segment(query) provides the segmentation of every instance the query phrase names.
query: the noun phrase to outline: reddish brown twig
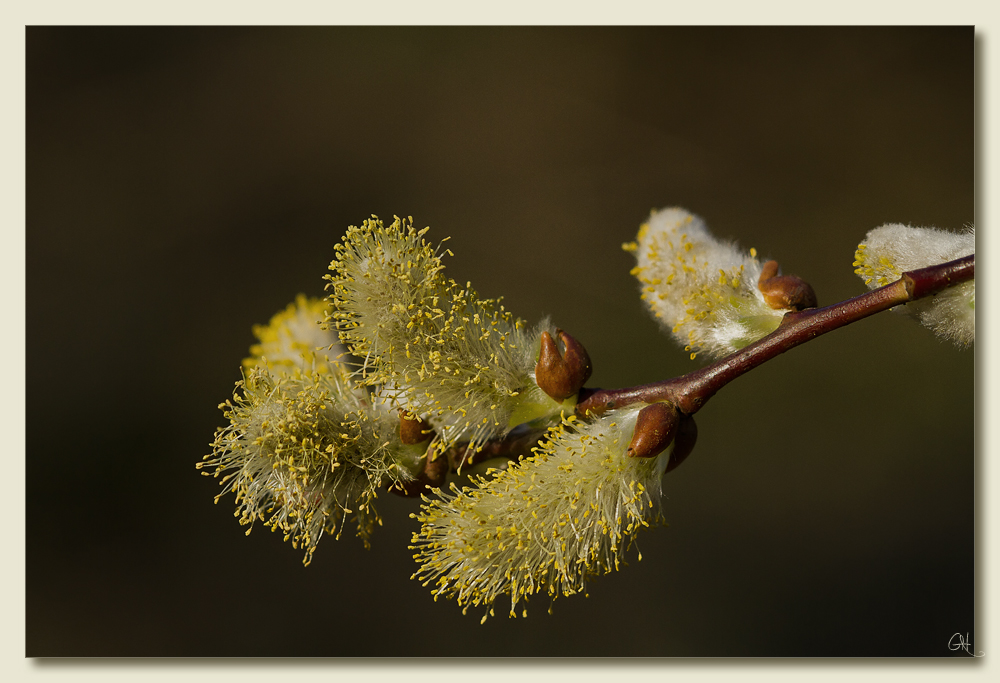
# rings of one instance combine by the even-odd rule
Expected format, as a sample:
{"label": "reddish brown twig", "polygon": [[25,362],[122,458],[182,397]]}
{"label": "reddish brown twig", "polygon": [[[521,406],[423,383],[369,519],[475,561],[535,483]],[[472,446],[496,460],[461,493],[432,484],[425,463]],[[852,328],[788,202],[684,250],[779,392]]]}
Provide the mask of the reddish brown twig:
{"label": "reddish brown twig", "polygon": [[693,415],[721,388],[739,376],[790,349],[823,334],[893,307],[934,294],[948,287],[974,278],[975,254],[946,263],[904,273],[900,280],[852,299],[829,306],[788,313],[777,330],[760,340],[704,368],[679,377],[641,386],[613,390],[599,389],[581,389],[577,412],[581,415],[596,415],[610,409],[641,402],[670,401],[684,414]]}
{"label": "reddish brown twig", "polygon": [[546,432],[547,428],[531,428],[526,425],[520,425],[502,439],[489,441],[478,445],[479,450],[470,452],[467,444],[459,444],[447,450],[445,454],[451,466],[452,471],[459,472],[463,469],[493,458],[507,458],[515,461],[519,456],[530,456],[532,449]]}

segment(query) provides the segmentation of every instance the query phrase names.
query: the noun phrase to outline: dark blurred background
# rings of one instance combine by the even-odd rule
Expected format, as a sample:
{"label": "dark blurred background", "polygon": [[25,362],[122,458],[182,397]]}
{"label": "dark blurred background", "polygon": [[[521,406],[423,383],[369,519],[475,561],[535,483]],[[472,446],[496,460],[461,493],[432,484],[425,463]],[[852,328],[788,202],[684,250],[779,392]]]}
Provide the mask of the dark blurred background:
{"label": "dark blurred background", "polygon": [[668,526],[639,535],[644,560],[592,583],[589,597],[532,600],[528,619],[480,621],[410,580],[413,501],[380,497],[384,523],[367,551],[357,538],[325,539],[307,569],[299,552],[259,525],[248,538],[233,516],[232,496],[212,505],[219,484],[194,470],[223,418],[216,405],[230,395],[255,324],[265,322],[300,292],[321,296],[325,271],[344,228],[370,216],[411,215],[435,240],[452,235],[448,272],[532,322],[547,314],[586,345],[596,368],[589,386],[619,387],[673,376],[697,368],[645,313],[621,243],[631,239],[651,208],[679,205],[703,216],[720,236],[739,240],[812,282],[823,305],[864,291],[850,263],[865,232],[887,221],[956,229],[974,220],[974,32],[969,28],[89,28],[27,28],[27,279],[28,307],[27,654],[31,656],[946,656],[953,633],[974,634],[974,353],[947,346],[902,316],[883,314],[799,347],[728,386],[698,416],[699,448],[665,483]]}

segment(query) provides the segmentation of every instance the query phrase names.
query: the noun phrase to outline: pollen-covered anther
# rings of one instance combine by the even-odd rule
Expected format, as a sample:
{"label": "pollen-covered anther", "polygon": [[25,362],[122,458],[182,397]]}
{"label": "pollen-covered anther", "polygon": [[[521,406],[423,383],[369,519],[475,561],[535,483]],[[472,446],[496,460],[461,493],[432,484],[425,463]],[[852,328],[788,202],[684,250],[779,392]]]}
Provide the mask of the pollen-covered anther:
{"label": "pollen-covered anther", "polygon": [[434,431],[430,423],[423,419],[406,411],[401,409],[399,412],[400,418],[400,436],[401,442],[405,445],[416,445],[429,440],[434,436]]}
{"label": "pollen-covered anther", "polygon": [[659,402],[648,405],[639,411],[632,439],[627,449],[627,456],[632,457],[649,458],[656,457],[666,449],[674,439],[677,433],[680,420],[679,412],[671,405],[663,402]]}
{"label": "pollen-covered anther", "polygon": [[547,331],[542,331],[539,358],[535,370],[535,379],[538,386],[549,396],[555,400],[562,401],[576,394],[591,375],[592,369],[590,358],[584,347],[570,335],[560,329],[556,331],[565,348],[565,354],[561,354],[555,340]]}
{"label": "pollen-covered anther", "polygon": [[791,309],[796,311],[808,308],[816,307],[817,303],[815,292],[809,284],[797,276],[791,275],[778,275],[779,265],[777,261],[772,260],[763,264],[761,274],[758,281],[758,287],[762,294],[765,301],[772,309],[779,310]]}

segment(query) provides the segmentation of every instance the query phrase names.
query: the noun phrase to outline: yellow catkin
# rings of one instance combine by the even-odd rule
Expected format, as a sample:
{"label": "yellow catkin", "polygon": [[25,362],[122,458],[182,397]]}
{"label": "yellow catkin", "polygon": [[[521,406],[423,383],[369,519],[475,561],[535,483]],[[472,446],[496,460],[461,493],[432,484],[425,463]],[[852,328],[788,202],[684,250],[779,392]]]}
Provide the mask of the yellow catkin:
{"label": "yellow catkin", "polygon": [[[369,386],[391,387],[391,402],[427,418],[436,429],[435,448],[443,449],[460,440],[471,442],[473,448],[487,439],[498,437],[507,431],[510,417],[523,405],[525,389],[535,385],[532,378],[541,330],[556,331],[548,322],[529,330],[496,300],[480,298],[469,282],[463,286],[445,275],[440,246],[434,247],[423,238],[428,229],[415,230],[411,219],[396,219],[390,226],[375,217],[360,226],[349,228],[341,243],[336,246],[336,258],[331,264],[327,287],[331,309],[325,324],[339,331],[340,339],[362,363],[357,375],[358,381]],[[540,412],[557,415],[561,404],[552,401]]]}
{"label": "yellow catkin", "polygon": [[292,374],[298,371],[328,372],[334,363],[340,362],[345,353],[335,332],[323,329],[322,322],[327,316],[328,304],[321,299],[307,297],[300,293],[286,308],[273,316],[267,325],[255,325],[252,330],[259,342],[250,347],[250,356],[243,360],[243,368],[247,370],[265,362],[270,371],[280,374]]}
{"label": "yellow catkin", "polygon": [[223,488],[216,500],[231,492],[235,494],[236,515],[241,524],[251,526],[258,520],[306,552],[304,562],[308,564],[320,539],[327,533],[339,538],[349,517],[354,514],[358,534],[366,542],[379,518],[373,504],[379,489],[412,477],[405,466],[410,455],[398,439],[398,417],[394,414],[372,412],[354,391],[342,368],[335,366],[327,373],[272,374],[262,365],[248,371],[232,399],[220,405],[229,424],[217,431],[211,453],[197,466],[207,475],[220,478]]}
{"label": "yellow catkin", "polygon": [[554,597],[584,593],[587,579],[617,569],[636,531],[659,520],[660,481],[671,449],[654,459],[628,458],[625,454],[639,407],[612,411],[593,422],[581,423],[569,418],[554,428],[533,456],[491,476],[474,478],[472,486],[459,490],[456,486],[433,501],[426,499],[418,516],[423,528],[413,536],[414,557],[421,566],[413,577],[430,586],[435,596],[453,598],[462,606],[490,607],[501,595],[510,597],[510,616],[516,615],[517,604],[540,592]]}
{"label": "yellow catkin", "polygon": [[748,255],[738,250],[735,245],[723,242],[711,235],[701,219],[681,209],[655,210],[639,230],[634,249],[625,249],[636,254],[637,264],[631,272],[640,282],[641,296],[656,319],[681,343],[687,345],[692,359],[702,350],[716,357],[724,356],[766,335],[775,329],[785,311],[775,310],[767,305],[757,287],[761,266],[754,248]]}

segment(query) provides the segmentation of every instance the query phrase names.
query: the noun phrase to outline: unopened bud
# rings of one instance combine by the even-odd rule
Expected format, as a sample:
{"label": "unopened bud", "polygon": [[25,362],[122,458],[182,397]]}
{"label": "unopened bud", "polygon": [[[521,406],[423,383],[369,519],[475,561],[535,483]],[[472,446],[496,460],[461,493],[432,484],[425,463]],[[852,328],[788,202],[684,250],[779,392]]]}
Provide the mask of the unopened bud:
{"label": "unopened bud", "polygon": [[561,355],[553,337],[546,331],[542,331],[539,358],[535,370],[536,383],[546,394],[555,400],[561,402],[577,393],[590,376],[592,371],[590,359],[584,347],[570,335],[559,329],[557,333],[565,348],[565,354]]}
{"label": "unopened bud", "polygon": [[433,437],[434,433],[430,424],[421,418],[406,411],[400,409],[400,436],[401,442],[405,445],[416,445],[424,442]]}
{"label": "unopened bud", "polygon": [[796,311],[817,306],[817,300],[813,289],[809,284],[797,276],[791,275],[777,275],[779,267],[777,261],[772,260],[764,263],[758,282],[758,287],[762,294],[766,303],[773,309],[791,309]]}
{"label": "unopened bud", "polygon": [[675,438],[680,420],[679,413],[672,405],[662,402],[657,402],[649,405],[641,409],[638,414],[632,439],[627,450],[627,455],[631,457],[652,458],[663,452]]}
{"label": "unopened bud", "polygon": [[685,415],[681,415],[675,438],[675,445],[665,470],[665,472],[669,472],[676,468],[684,461],[694,448],[697,438],[697,428],[693,417]]}

